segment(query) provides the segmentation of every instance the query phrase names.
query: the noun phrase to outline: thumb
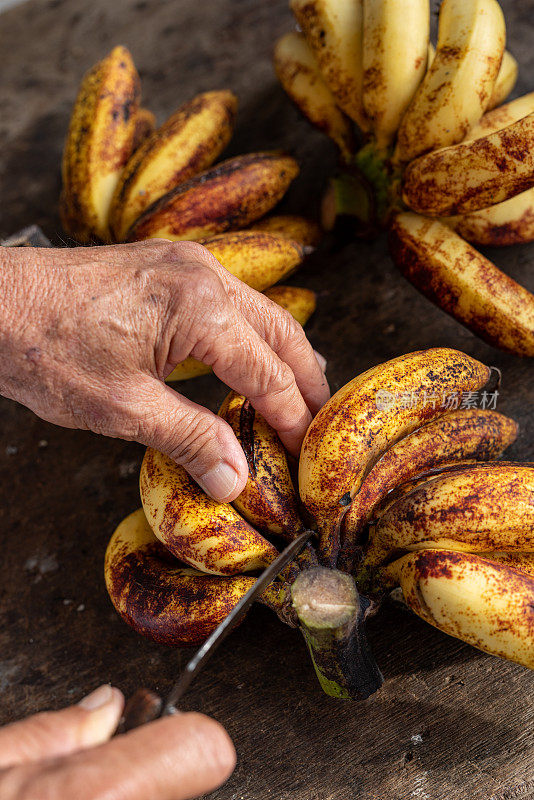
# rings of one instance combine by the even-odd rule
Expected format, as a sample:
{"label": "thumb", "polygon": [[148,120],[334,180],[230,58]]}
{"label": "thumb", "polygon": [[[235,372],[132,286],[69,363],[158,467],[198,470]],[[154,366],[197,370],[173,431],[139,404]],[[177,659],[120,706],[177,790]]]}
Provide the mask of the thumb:
{"label": "thumb", "polygon": [[142,409],[139,441],[164,453],[184,468],[206,493],[218,502],[229,502],[235,499],[244,488],[248,474],[248,464],[244,453],[231,428],[225,420],[210,411],[179,394],[157,379],[143,375],[145,392],[140,391],[141,387],[136,385],[137,397],[144,396],[149,398]]}
{"label": "thumb", "polygon": [[55,712],[44,712],[0,728],[0,768],[18,765],[47,758],[62,756],[103,743],[111,737],[117,726],[123,709],[124,701],[122,693],[117,689],[105,684],[86,697],[77,705]]}

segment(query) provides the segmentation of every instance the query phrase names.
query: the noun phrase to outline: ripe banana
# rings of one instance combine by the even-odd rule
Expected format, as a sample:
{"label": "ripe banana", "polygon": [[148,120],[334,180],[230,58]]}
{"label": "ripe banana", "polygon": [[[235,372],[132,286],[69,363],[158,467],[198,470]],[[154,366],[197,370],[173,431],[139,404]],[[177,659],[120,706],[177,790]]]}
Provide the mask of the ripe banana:
{"label": "ripe banana", "polygon": [[446,550],[424,550],[403,557],[383,570],[383,578],[393,584],[400,585],[406,602],[412,610],[431,625],[484,651],[534,669],[534,579],[505,564],[494,562],[480,556]]}
{"label": "ripe banana", "polygon": [[365,0],[363,7],[363,105],[369,119],[379,150],[388,147],[393,141],[402,118],[426,72],[427,64],[429,32],[429,0],[406,0],[400,4],[397,0]]}
{"label": "ripe banana", "polygon": [[409,164],[404,174],[402,199],[413,210],[431,216],[468,213],[494,205],[518,194],[534,185],[534,112],[507,127],[489,135],[424,155]]}
{"label": "ripe banana", "polygon": [[488,106],[499,71],[504,51],[505,39],[505,26],[503,14],[496,0],[443,0],[439,14],[438,39],[435,57],[401,122],[397,137],[396,161],[407,162],[426,152],[459,142],[482,115]]}
{"label": "ripe banana", "polygon": [[363,0],[290,0],[290,6],[316,59],[325,82],[334,96],[337,104],[364,132],[369,131],[369,121],[366,117],[362,100],[363,66]]}
{"label": "ripe banana", "polygon": [[107,547],[105,558],[105,582],[112,602],[120,616],[139,633],[159,643],[174,646],[184,646],[202,643],[255,582],[255,578],[239,575],[225,577],[209,575],[184,566],[174,559],[153,533],[141,508],[124,519],[114,533]]}
{"label": "ripe banana", "polygon": [[228,143],[232,135],[238,100],[232,92],[223,90],[202,93],[183,105],[154,133],[142,145],[130,158],[123,171],[114,193],[110,209],[110,228],[116,241],[121,241],[126,235],[130,227],[149,206],[177,186],[211,165]]}
{"label": "ripe banana", "polygon": [[234,506],[247,521],[256,528],[291,540],[304,529],[299,513],[297,497],[290,473],[286,452],[277,434],[253,408],[245,397],[232,392],[225,398],[218,414],[229,423],[244,451],[249,465],[249,474],[245,488],[234,502]]}
{"label": "ripe banana", "polygon": [[274,65],[276,73],[287,94],[312,124],[332,139],[339,148],[342,158],[348,162],[354,154],[354,136],[350,121],[338,107],[335,99],[325,82],[313,54],[303,36],[295,31],[280,37],[275,46],[274,53]]}
{"label": "ripe banana", "polygon": [[515,569],[524,574],[534,577],[534,553],[496,551],[482,554],[481,556],[489,560],[504,564]]}
{"label": "ripe banana", "polygon": [[[126,48],[118,46],[114,48],[108,56],[94,66],[84,77],[74,107],[64,148],[62,167],[63,187],[62,220],[67,226],[67,232],[86,244],[96,238],[102,241],[109,241],[108,213],[112,197],[121,173],[133,150],[140,93],[139,77],[130,54]],[[74,225],[69,225],[70,220],[75,221]]]}
{"label": "ripe banana", "polygon": [[508,50],[505,50],[503,56],[499,72],[497,76],[487,108],[489,110],[501,105],[511,92],[516,84],[518,73],[518,64],[516,60]]}
{"label": "ripe banana", "polygon": [[402,213],[395,218],[390,233],[390,251],[394,261],[402,273],[430,300],[489,343],[520,356],[534,356],[534,295],[511,279],[446,225],[440,222],[411,213]]}
{"label": "ripe banana", "polygon": [[322,239],[322,231],[320,225],[314,221],[308,218],[296,215],[272,215],[256,221],[248,230],[261,231],[291,239],[299,242],[306,247],[316,247]]}
{"label": "ripe banana", "polygon": [[276,152],[265,152],[239,156],[220,163],[208,170],[199,174],[165,194],[148,208],[131,228],[126,238],[131,241],[149,238],[164,238],[176,240],[205,238],[238,227],[244,227],[265,214],[278,203],[299,171],[297,162],[289,156]]}
{"label": "ripe banana", "polygon": [[145,139],[152,135],[155,129],[156,123],[155,115],[148,109],[144,107],[140,107],[135,116],[135,124],[133,142],[133,152],[135,152]]}
{"label": "ripe banana", "polygon": [[[423,473],[470,459],[485,461],[496,459],[517,437],[518,425],[511,419],[493,411],[470,409],[450,412],[415,431],[392,446],[374,466],[353,499],[343,520],[342,533],[342,544],[337,567],[349,572],[353,571],[355,556],[364,528],[373,517],[383,500],[390,497],[394,490]],[[462,398],[448,398],[459,405]]]}
{"label": "ripe banana", "polygon": [[[299,465],[299,486],[301,500],[317,526],[321,539],[322,559],[328,563],[334,563],[339,547],[339,530],[343,516],[367,475],[386,449],[417,428],[444,413],[447,409],[440,405],[440,399],[451,394],[477,390],[487,382],[490,372],[483,364],[458,351],[445,348],[437,348],[408,354],[379,365],[352,380],[336,393],[319,412],[309,427],[302,446]],[[400,397],[408,397],[412,400],[403,408]],[[394,402],[399,397],[399,406]]]}
{"label": "ripe banana", "polygon": [[222,234],[200,241],[230,273],[258,291],[262,291],[291,274],[299,267],[305,255],[305,249],[299,242],[264,232],[245,230]]}
{"label": "ripe banana", "polygon": [[[528,242],[534,239],[534,187],[503,202],[472,213],[448,218],[443,220],[464,238],[473,243],[483,245],[508,245]],[[534,112],[534,92],[488,112],[468,134],[465,140],[472,140],[495,132],[514,123],[525,116]]]}
{"label": "ripe banana", "polygon": [[144,511],[151,527],[157,537],[173,555],[193,567],[217,575],[233,575],[267,566],[277,555],[276,549],[246,522],[231,505],[217,502],[208,497],[189,476],[185,469],[161,453],[148,448],[142,463],[140,477],[140,493]]}
{"label": "ripe banana", "polygon": [[534,552],[534,466],[502,462],[491,464],[473,464],[458,470],[448,471],[418,486],[390,505],[369,530],[369,540],[365,550],[364,563],[367,568],[391,560],[401,552],[429,549],[452,549],[457,551],[482,553],[497,550]]}
{"label": "ripe banana", "polygon": [[[280,285],[269,288],[263,294],[271,300],[290,312],[295,319],[302,325],[306,323],[316,309],[316,296],[314,292],[304,288]],[[184,380],[210,373],[212,368],[192,357],[188,357],[177,365],[167,378],[168,382]]]}

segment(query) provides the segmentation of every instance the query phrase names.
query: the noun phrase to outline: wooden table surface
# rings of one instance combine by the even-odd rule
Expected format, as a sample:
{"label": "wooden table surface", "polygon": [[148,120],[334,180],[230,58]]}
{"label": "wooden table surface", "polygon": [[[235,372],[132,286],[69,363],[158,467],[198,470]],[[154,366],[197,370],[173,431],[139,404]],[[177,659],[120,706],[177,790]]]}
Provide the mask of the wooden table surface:
{"label": "wooden table surface", "polygon": [[[534,797],[533,673],[484,654],[437,631],[402,610],[390,608],[372,624],[370,637],[387,682],[377,695],[360,705],[331,700],[320,692],[302,639],[263,608],[254,611],[202,674],[183,705],[212,715],[226,725],[237,747],[239,764],[231,780],[212,796],[218,800],[491,800]],[[130,47],[143,79],[144,100],[161,120],[197,91],[231,86],[240,96],[238,127],[228,154],[263,148],[289,147],[302,162],[302,173],[288,197],[286,208],[316,212],[324,179],[336,162],[332,146],[303,121],[276,83],[269,60],[274,39],[292,25],[285,0],[115,0],[32,0],[0,16],[1,81],[0,86],[0,237],[36,221],[59,244],[57,202],[62,141],[78,83],[85,70],[118,42]],[[137,479],[142,447],[52,427],[9,401],[0,402],[0,523],[3,543],[0,570],[0,722],[74,701],[104,681],[111,681],[128,693],[141,684],[166,692],[187,654],[151,644],[134,634],[114,613],[104,587],[101,563],[108,538],[121,518],[139,505]],[[383,237],[374,243],[326,243],[307,263],[294,281],[319,291],[319,309],[309,327],[310,340],[328,359],[330,380],[334,390],[371,365],[411,350],[438,345],[455,346],[503,370],[503,386],[498,408],[521,422],[521,436],[509,454],[515,459],[532,459],[534,436],[531,406],[534,389],[532,363],[506,356],[485,345],[418,295],[391,265]],[[509,42],[521,65],[519,93],[533,88],[534,0],[505,0]],[[534,245],[491,251],[490,255],[513,276],[534,290],[531,263]],[[226,389],[208,376],[182,386],[186,395],[216,408]]]}

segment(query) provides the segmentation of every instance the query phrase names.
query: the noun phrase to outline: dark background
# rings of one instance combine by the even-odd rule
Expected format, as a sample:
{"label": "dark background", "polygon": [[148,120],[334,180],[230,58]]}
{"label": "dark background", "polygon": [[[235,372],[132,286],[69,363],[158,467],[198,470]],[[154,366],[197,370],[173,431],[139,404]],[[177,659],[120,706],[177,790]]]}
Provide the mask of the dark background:
{"label": "dark background", "polygon": [[[387,680],[381,692],[360,706],[329,699],[320,692],[301,637],[265,610],[255,609],[207,668],[186,698],[183,706],[211,714],[227,726],[239,753],[239,766],[228,784],[213,795],[218,800],[479,800],[534,797],[532,712],[533,675],[525,669],[483,654],[435,630],[409,614],[392,607],[373,623],[370,639]],[[302,161],[302,171],[285,204],[288,209],[316,213],[325,178],[335,165],[334,147],[306,124],[277,85],[269,60],[273,41],[292,25],[285,0],[176,0],[171,1],[33,0],[0,15],[0,237],[36,221],[57,244],[61,242],[57,211],[61,147],[77,85],[86,69],[119,42],[130,47],[142,78],[144,101],[161,120],[196,92],[230,86],[240,97],[239,125],[227,155],[263,148],[287,147]],[[167,692],[187,654],[152,645],[138,637],[117,618],[105,591],[101,567],[107,541],[119,520],[139,505],[137,475],[143,449],[137,445],[54,428],[9,401],[0,401],[0,655],[1,721],[73,702],[104,681],[112,681],[127,693],[142,684]],[[438,345],[454,346],[502,369],[503,386],[498,408],[521,422],[521,434],[509,457],[531,460],[534,437],[531,408],[534,385],[532,363],[507,356],[485,345],[418,295],[391,265],[383,237],[374,243],[327,243],[310,258],[294,282],[317,290],[320,306],[308,329],[312,342],[329,360],[328,374],[334,390],[371,365],[411,350]],[[519,93],[532,89],[534,1],[504,1],[511,50],[520,61]],[[531,263],[534,245],[487,252],[513,277],[534,290]],[[216,409],[226,390],[214,377],[206,377],[182,386],[185,394]]]}

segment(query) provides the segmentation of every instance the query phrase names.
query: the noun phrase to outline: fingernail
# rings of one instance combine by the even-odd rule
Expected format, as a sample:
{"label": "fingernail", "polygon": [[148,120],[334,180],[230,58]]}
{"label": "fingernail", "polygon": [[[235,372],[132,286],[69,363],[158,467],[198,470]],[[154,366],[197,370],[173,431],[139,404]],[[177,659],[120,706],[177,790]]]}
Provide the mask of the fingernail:
{"label": "fingernail", "polygon": [[314,350],[314,353],[316,357],[318,363],[322,371],[325,372],[326,370],[327,365],[327,361],[322,354],[321,355],[318,351]]}
{"label": "fingernail", "polygon": [[86,710],[93,711],[103,707],[108,703],[109,703],[113,696],[113,688],[108,684],[104,684],[83,698],[78,705]]}
{"label": "fingernail", "polygon": [[217,501],[223,501],[231,495],[235,489],[239,476],[233,467],[225,462],[222,462],[197,479],[199,484],[205,492]]}

